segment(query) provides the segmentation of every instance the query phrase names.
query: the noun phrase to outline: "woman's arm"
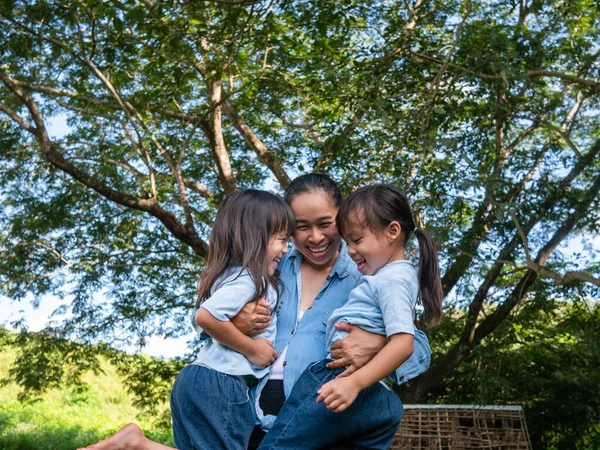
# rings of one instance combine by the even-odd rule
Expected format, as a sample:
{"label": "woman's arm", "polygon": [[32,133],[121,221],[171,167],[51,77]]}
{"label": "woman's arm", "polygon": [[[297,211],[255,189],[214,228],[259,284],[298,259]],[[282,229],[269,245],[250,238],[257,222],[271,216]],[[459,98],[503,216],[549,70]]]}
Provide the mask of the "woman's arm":
{"label": "woman's arm", "polygon": [[251,362],[257,366],[263,368],[268,366],[274,362],[277,356],[272,344],[268,339],[253,339],[239,331],[231,322],[218,320],[208,311],[202,307],[197,311],[195,319],[198,325],[215,340],[227,347],[244,355]]}
{"label": "woman's arm", "polygon": [[337,378],[323,385],[318,392],[317,402],[324,401],[327,408],[335,412],[342,412],[351,405],[360,391],[376,383],[392,373],[405,361],[412,355],[414,346],[414,339],[412,335],[407,333],[400,333],[390,336],[389,341],[370,362],[346,377]]}
{"label": "woman's arm", "polygon": [[346,338],[332,343],[331,350],[331,355],[334,360],[326,366],[330,369],[337,369],[346,367],[346,371],[341,376],[348,376],[371,361],[387,344],[390,341],[384,336],[366,331],[357,326],[351,325],[345,322],[339,322],[335,324],[336,329],[348,332],[349,334]]}
{"label": "woman's arm", "polygon": [[237,315],[231,318],[231,323],[242,333],[248,336],[255,336],[265,331],[271,323],[271,315],[269,309],[270,303],[261,298],[258,302],[249,302],[241,309]]}
{"label": "woman's arm", "polygon": [[[339,377],[348,376],[371,361],[378,352],[388,343],[388,339],[383,336],[368,332],[356,326],[349,325],[343,321],[334,325],[337,329],[349,332],[349,334],[345,339],[334,342],[331,348],[331,355],[334,360],[326,366],[330,369],[348,368]],[[427,337],[422,331],[415,328],[414,343],[414,351],[408,360],[398,367],[390,376],[398,383],[403,383],[425,372],[429,367],[431,356],[431,351]]]}

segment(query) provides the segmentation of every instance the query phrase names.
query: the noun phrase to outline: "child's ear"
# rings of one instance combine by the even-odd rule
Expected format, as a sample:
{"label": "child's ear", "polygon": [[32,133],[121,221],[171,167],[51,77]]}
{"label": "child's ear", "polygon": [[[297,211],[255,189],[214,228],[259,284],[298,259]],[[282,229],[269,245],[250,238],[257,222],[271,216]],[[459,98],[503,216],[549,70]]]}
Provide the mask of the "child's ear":
{"label": "child's ear", "polygon": [[400,235],[402,233],[402,229],[400,224],[396,221],[391,221],[386,228],[386,233],[387,237],[393,240],[397,239]]}

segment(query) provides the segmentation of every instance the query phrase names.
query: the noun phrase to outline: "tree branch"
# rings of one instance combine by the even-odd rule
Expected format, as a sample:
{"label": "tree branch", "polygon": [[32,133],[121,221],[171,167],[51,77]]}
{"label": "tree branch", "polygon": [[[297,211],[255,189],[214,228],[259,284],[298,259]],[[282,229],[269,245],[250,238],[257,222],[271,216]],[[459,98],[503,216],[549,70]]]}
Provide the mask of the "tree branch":
{"label": "tree branch", "polygon": [[[154,134],[150,130],[139,112],[128,102],[123,99],[116,89],[108,79],[96,66],[91,60],[84,56],[82,59],[85,65],[104,83],[125,113],[139,138],[138,132],[132,117],[133,116],[144,131],[150,138],[173,172],[180,195],[185,218],[185,227],[195,233],[193,226],[193,218],[181,172],[180,164],[175,163],[171,157],[167,149],[163,147]],[[152,160],[141,138],[138,141],[148,167],[152,190],[153,198],[157,197],[154,174],[154,170],[152,166]],[[132,143],[135,147],[135,141],[132,136]],[[195,132],[195,125],[193,129]]]}
{"label": "tree branch", "polygon": [[325,142],[326,146],[323,150],[314,168],[314,172],[321,172],[325,171],[327,165],[331,163],[336,155],[337,152],[352,135],[366,114],[367,110],[367,106],[360,106],[358,112],[353,117],[349,123],[347,124],[339,135],[328,138]]}
{"label": "tree branch", "polygon": [[117,191],[107,186],[98,179],[80,169],[67,160],[57,149],[56,144],[50,139],[46,130],[41,112],[33,99],[0,68],[0,79],[23,103],[27,107],[36,126],[29,132],[34,135],[42,150],[45,160],[78,181],[92,189],[107,199],[124,206],[146,212],[160,220],[174,236],[191,247],[200,257],[206,257],[208,250],[207,244],[199,237],[195,231],[188,229],[178,222],[174,214],[161,208],[154,198],[141,198]]}
{"label": "tree branch", "polygon": [[[35,127],[28,122],[24,119],[20,117],[17,113],[3,104],[0,104],[0,110],[10,117],[20,128],[31,133],[35,132]],[[0,79],[2,79],[1,76],[0,74]]]}
{"label": "tree branch", "polygon": [[132,146],[142,161],[146,166],[148,168],[152,198],[157,199],[157,194],[155,178],[155,172],[153,167],[151,158],[142,140],[138,142],[133,135],[129,129],[127,125],[123,120],[119,119],[118,121],[121,125],[125,133],[128,137]]}
{"label": "tree branch", "polygon": [[[219,177],[226,193],[229,193],[235,190],[235,182],[228,154],[223,137],[222,128],[221,106],[213,107],[211,114],[210,112],[209,126],[211,134],[209,138],[211,141],[211,146],[217,167]],[[210,99],[211,107],[217,104],[221,101],[222,87],[221,80],[217,80],[208,82],[210,94]]]}
{"label": "tree branch", "polygon": [[[461,254],[456,257],[444,274],[442,281],[443,292],[446,296],[466,272],[472,260],[472,255],[476,254],[477,248],[487,234],[490,222],[493,218],[492,206],[490,202],[491,196],[490,192],[486,192],[486,198],[476,211],[471,229],[462,237],[460,243],[456,245],[461,250]],[[504,151],[505,156],[501,160],[502,164],[496,161],[494,173],[498,176],[508,156],[525,139],[537,130],[542,122],[541,115],[532,120],[532,124],[526,129],[522,131]],[[549,148],[547,143],[538,153],[536,160],[529,171],[523,178],[519,184],[512,188],[510,192],[501,198],[500,202],[507,202],[512,201],[531,179],[537,170]],[[565,130],[576,115],[584,101],[579,94],[577,100],[565,118],[560,130]]]}
{"label": "tree branch", "polygon": [[204,1],[216,3],[232,5],[240,5],[253,4],[261,2],[263,0],[184,0],[183,2],[184,6],[186,4],[202,2]]}
{"label": "tree branch", "polygon": [[[491,334],[519,303],[539,276],[535,269],[539,269],[541,276],[547,275],[555,280],[555,284],[565,284],[576,281],[586,281],[600,286],[600,280],[584,273],[578,272],[571,272],[563,276],[557,275],[543,269],[543,265],[557,245],[565,239],[582,217],[586,215],[591,205],[598,197],[600,190],[600,176],[598,176],[587,191],[583,199],[576,208],[562,223],[551,238],[539,252],[534,262],[504,302],[482,320],[480,324],[469,333],[464,334],[448,353],[435,359],[428,371],[411,384],[410,401],[416,401],[432,388],[437,385],[458,367],[461,362],[465,360],[475,346],[484,338]],[[600,140],[596,145],[600,148]]]}
{"label": "tree branch", "polygon": [[266,146],[256,135],[238,113],[236,109],[228,98],[222,105],[223,111],[250,147],[257,155],[258,159],[270,169],[284,190],[291,181],[285,170],[278,160],[275,154],[270,150]]}
{"label": "tree branch", "polygon": [[[517,76],[523,76],[531,78],[546,77],[558,78],[581,85],[590,87],[595,91],[600,91],[600,82],[598,81],[585,79],[575,75],[567,74],[555,71],[543,70],[540,69],[526,72]],[[491,74],[483,74],[470,69],[465,68],[452,63],[448,63],[447,67],[459,70],[464,74],[472,75],[483,80],[503,80],[506,76]],[[409,50],[408,53],[426,61],[434,62],[439,64],[443,64],[444,60],[415,51]]]}
{"label": "tree branch", "polygon": [[300,123],[294,123],[289,121],[283,117],[279,117],[283,124],[289,127],[297,129],[305,130],[316,144],[320,146],[324,145],[324,142],[315,129],[308,124],[304,122]]}
{"label": "tree branch", "polygon": [[552,131],[564,141],[567,145],[577,156],[582,157],[581,153],[573,142],[570,138],[569,134],[564,131],[564,127],[559,127],[555,125],[548,121],[543,120],[542,123],[548,128]]}
{"label": "tree branch", "polygon": [[[65,97],[110,109],[117,110],[122,110],[120,105],[100,100],[95,97],[84,96],[77,92],[64,89],[56,88],[46,86],[36,85],[16,80],[15,83],[28,90],[32,91],[45,93],[53,97]],[[167,108],[148,105],[144,108],[127,100],[124,104],[131,105],[132,109],[138,110],[142,109],[151,113],[156,114],[188,123],[194,123],[207,124],[207,121],[200,116],[179,111],[174,111]],[[101,115],[100,113],[96,113],[87,109],[81,110],[89,114]]]}
{"label": "tree branch", "polygon": [[[400,45],[394,49],[387,52],[381,57],[370,60],[360,65],[370,68],[375,67],[372,76],[375,80],[362,99],[367,100],[365,104],[361,104],[354,113],[350,121],[337,136],[332,136],[325,140],[325,147],[322,152],[314,167],[314,171],[319,172],[325,171],[327,165],[331,163],[336,155],[337,150],[341,148],[352,135],[367,113],[374,99],[378,96],[380,83],[383,77],[393,66],[395,59],[404,53],[403,46]],[[403,29],[400,37],[397,41],[402,43],[415,27],[419,18],[418,11],[424,0],[416,0],[412,7],[407,0],[405,2],[408,13],[408,19]]]}
{"label": "tree branch", "polygon": [[531,267],[505,301],[477,327],[474,337],[476,343],[494,331],[500,323],[518,303],[538,276],[538,269],[542,276],[547,275],[562,284],[567,284],[564,280],[572,281],[585,279],[596,285],[600,285],[600,281],[587,274],[580,276],[581,272],[571,272],[563,277],[544,269],[543,265],[554,250],[568,235],[579,221],[587,214],[592,203],[597,199],[600,192],[600,176],[597,177],[575,209],[562,223],[545,245],[540,249],[534,261],[529,261],[528,266],[531,262]]}
{"label": "tree branch", "polygon": [[[475,296],[469,307],[467,318],[462,338],[463,342],[471,343],[474,337],[474,332],[480,310],[484,300],[499,275],[504,264],[502,261],[506,260],[510,260],[513,252],[522,240],[518,232],[502,250],[497,260],[486,275]],[[540,205],[536,212],[523,227],[522,232],[526,237],[533,228],[556,203],[563,196],[565,191],[571,184],[576,177],[582,172],[584,168],[588,167],[600,152],[600,138],[588,153],[578,161],[569,173],[555,189],[546,198]]]}
{"label": "tree branch", "polygon": [[[440,69],[432,82],[432,90],[428,104],[432,105],[436,98],[441,80],[456,50],[462,30],[472,11],[472,4],[471,0],[466,0],[465,5],[465,13],[464,13],[461,21],[456,28],[453,41],[450,49],[446,55]],[[425,123],[424,128],[428,128],[430,118],[430,114],[428,114]]]}

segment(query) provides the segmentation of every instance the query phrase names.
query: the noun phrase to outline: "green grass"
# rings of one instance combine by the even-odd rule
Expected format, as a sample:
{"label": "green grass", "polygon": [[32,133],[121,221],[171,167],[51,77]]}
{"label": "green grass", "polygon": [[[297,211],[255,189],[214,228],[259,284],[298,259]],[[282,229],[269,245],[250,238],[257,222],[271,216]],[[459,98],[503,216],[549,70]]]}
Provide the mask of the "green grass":
{"label": "green grass", "polygon": [[[132,397],[124,391],[120,380],[113,367],[107,363],[103,363],[104,374],[99,375],[87,374],[85,380],[89,385],[89,389],[82,393],[67,388],[50,390],[34,403],[22,403],[16,398],[20,388],[12,382],[0,387],[0,450],[72,450],[78,447],[82,447],[107,437],[129,422],[135,422],[140,426],[147,436],[156,441],[173,446],[171,428],[154,425],[149,419],[140,417],[140,411],[132,405]],[[4,347],[0,353],[0,379],[7,378],[9,368],[15,356],[14,350]]]}

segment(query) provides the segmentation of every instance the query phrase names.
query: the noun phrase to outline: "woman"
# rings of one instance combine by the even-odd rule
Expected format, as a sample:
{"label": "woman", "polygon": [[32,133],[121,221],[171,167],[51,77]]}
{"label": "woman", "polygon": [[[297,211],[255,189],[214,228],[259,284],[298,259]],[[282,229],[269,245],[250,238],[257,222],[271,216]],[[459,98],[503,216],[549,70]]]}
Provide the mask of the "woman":
{"label": "woman", "polygon": [[[276,309],[278,316],[275,348],[280,356],[272,367],[268,378],[263,379],[253,392],[258,424],[250,440],[249,449],[257,448],[290,392],[294,383],[309,364],[326,358],[325,329],[327,320],[332,311],[344,304],[361,276],[349,255],[336,227],[335,219],[341,200],[340,190],[331,178],[323,174],[307,174],[294,179],[285,191],[284,198],[291,208],[296,219],[296,228],[292,240],[295,247],[279,265],[280,275],[285,286]],[[347,371],[353,371],[365,364],[388,342],[385,338],[342,323],[339,328],[350,332],[350,336],[332,346],[332,357],[336,359],[327,367],[332,368],[347,367]],[[163,450],[170,447],[148,440],[136,425],[131,423],[109,438],[87,448],[91,450],[128,449]],[[430,347],[423,332],[415,330],[414,354],[396,371],[396,381],[403,383],[425,371],[430,364]],[[258,306],[249,303],[232,322],[246,334],[256,334],[266,328],[270,317],[266,305]],[[349,444],[340,443],[337,449],[351,448]]]}
{"label": "woman", "polygon": [[[280,275],[285,288],[277,308],[278,318],[275,349],[280,355],[271,369],[269,379],[263,379],[255,391],[258,399],[255,403],[257,415],[260,425],[255,428],[248,449],[257,448],[304,369],[311,363],[326,358],[325,325],[330,314],[345,303],[349,293],[356,285],[361,275],[356,266],[347,253],[346,248],[337,230],[335,220],[342,199],[338,186],[325,174],[307,174],[294,179],[285,191],[284,198],[291,208],[296,220],[296,227],[292,239],[294,248],[279,265]],[[352,334],[334,349],[331,356],[338,359],[327,367],[336,368],[347,366],[349,371],[354,371],[372,358],[388,342],[384,337],[345,325]],[[422,331],[415,335],[415,350],[412,357],[397,370],[397,381],[405,382],[426,370],[429,364],[430,348]],[[236,326],[246,332],[243,325],[257,328],[257,322],[239,317]],[[263,321],[269,317],[267,309],[254,313],[255,318],[261,312]],[[254,309],[253,305],[246,305],[246,314]],[[339,448],[350,448],[341,444]]]}

